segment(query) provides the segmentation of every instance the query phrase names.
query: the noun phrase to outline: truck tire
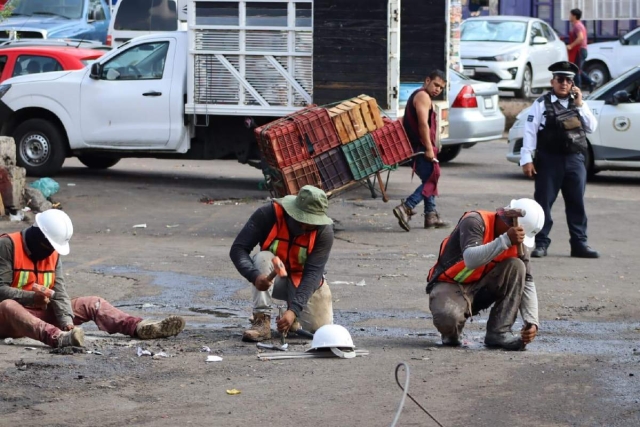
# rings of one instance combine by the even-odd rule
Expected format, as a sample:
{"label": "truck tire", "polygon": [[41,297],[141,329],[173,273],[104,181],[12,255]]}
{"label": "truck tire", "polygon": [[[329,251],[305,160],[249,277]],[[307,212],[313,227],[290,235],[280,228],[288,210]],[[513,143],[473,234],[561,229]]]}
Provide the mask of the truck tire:
{"label": "truck tire", "polygon": [[117,164],[121,159],[116,157],[107,157],[96,155],[82,155],[78,157],[79,161],[86,166],[91,169],[107,169]]}
{"label": "truck tire", "polygon": [[440,163],[446,163],[451,161],[458,156],[462,149],[462,145],[451,145],[449,146],[443,146],[437,157]]}
{"label": "truck tire", "polygon": [[609,71],[607,67],[604,63],[600,62],[594,62],[588,63],[585,67],[585,72],[594,83],[596,83],[596,87],[599,87],[606,83],[610,80],[610,75]]}
{"label": "truck tire", "polygon": [[59,172],[66,158],[66,144],[63,135],[57,126],[53,123],[45,119],[36,118],[27,120],[22,123],[14,130],[13,135],[16,145],[17,165],[26,168],[27,175],[34,176],[52,176]]}

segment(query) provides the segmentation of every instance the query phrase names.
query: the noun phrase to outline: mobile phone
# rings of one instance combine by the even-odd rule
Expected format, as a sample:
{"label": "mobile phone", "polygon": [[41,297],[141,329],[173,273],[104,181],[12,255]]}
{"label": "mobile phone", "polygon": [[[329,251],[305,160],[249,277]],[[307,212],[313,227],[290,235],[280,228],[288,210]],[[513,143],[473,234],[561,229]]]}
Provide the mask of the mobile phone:
{"label": "mobile phone", "polygon": [[574,88],[575,88],[575,84],[572,82],[570,89],[570,95],[571,99],[575,99]]}

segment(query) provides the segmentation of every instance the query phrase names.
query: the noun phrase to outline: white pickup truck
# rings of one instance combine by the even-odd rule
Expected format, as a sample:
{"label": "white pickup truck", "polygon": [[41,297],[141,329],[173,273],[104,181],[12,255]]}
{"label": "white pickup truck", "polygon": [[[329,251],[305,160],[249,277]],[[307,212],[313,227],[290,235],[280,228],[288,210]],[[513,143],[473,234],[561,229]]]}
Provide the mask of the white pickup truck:
{"label": "white pickup truck", "polygon": [[[381,107],[393,117],[398,114],[399,81],[404,77],[400,68],[400,0],[377,0],[370,2],[367,22],[361,21],[362,10],[355,4],[333,0],[276,0],[268,2],[189,0],[188,30],[155,34],[136,38],[109,52],[89,67],[81,70],[28,75],[7,80],[0,87],[0,112],[1,134],[13,137],[16,141],[18,162],[30,175],[50,176],[58,172],[67,157],[77,156],[81,162],[91,168],[109,168],[125,157],[211,159],[236,157],[241,162],[260,166],[260,157],[253,134],[255,127],[300,109],[311,103],[324,104],[365,93],[376,98]],[[408,44],[406,74],[411,72],[420,82],[432,68],[444,68],[445,37],[441,49],[433,54],[440,64],[427,54],[420,38]],[[420,1],[403,4],[402,15],[407,17],[408,32],[425,27],[425,19],[415,19],[427,7]],[[439,18],[434,18],[431,33],[446,34],[445,8]]]}

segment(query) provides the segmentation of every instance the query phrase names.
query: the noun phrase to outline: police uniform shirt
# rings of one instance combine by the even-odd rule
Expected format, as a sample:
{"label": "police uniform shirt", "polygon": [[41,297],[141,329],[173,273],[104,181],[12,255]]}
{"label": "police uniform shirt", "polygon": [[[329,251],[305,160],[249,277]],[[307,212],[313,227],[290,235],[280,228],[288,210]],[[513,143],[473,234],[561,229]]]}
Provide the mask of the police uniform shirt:
{"label": "police uniform shirt", "polygon": [[[523,146],[521,150],[520,164],[521,166],[532,162],[532,153],[536,150],[537,142],[537,132],[542,129],[546,123],[546,119],[544,115],[545,109],[544,101],[540,98],[532,104],[528,111],[524,128],[524,133]],[[585,101],[583,100],[582,106],[577,108],[584,124],[584,129],[586,133],[591,133],[595,131],[597,126],[597,120]],[[551,103],[558,101],[564,108],[568,108],[569,98],[559,99],[555,94],[551,94]]]}

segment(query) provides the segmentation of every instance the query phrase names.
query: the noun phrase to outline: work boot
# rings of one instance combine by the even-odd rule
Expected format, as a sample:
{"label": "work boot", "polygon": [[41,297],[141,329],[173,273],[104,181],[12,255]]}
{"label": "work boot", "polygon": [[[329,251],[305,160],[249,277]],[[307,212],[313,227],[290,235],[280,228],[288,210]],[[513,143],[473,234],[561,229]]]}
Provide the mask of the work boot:
{"label": "work boot", "polygon": [[394,215],[398,220],[400,227],[406,231],[410,231],[410,227],[409,222],[411,218],[415,213],[412,209],[406,206],[404,198],[402,199],[400,205],[396,206],[393,210]]}
{"label": "work boot", "polygon": [[84,347],[84,333],[83,329],[79,327],[76,327],[70,331],[64,332],[57,338],[59,348],[66,347]]}
{"label": "work boot", "polygon": [[538,246],[531,252],[530,256],[535,258],[539,258],[547,256],[547,248],[542,246]]}
{"label": "work boot", "polygon": [[485,346],[493,348],[502,348],[506,350],[513,351],[521,351],[525,349],[525,345],[522,340],[520,336],[513,335],[512,333],[495,333],[487,332],[485,339]]}
{"label": "work boot", "polygon": [[157,321],[153,320],[143,320],[137,325],[135,335],[139,338],[144,340],[151,339],[165,338],[177,335],[185,328],[185,320],[179,316],[172,315],[162,320]]}
{"label": "work boot", "polygon": [[245,330],[243,334],[242,341],[249,342],[258,342],[266,340],[271,338],[271,322],[270,315],[265,313],[254,313],[253,318],[252,324],[251,328]]}
{"label": "work boot", "polygon": [[437,212],[433,211],[425,214],[424,225],[424,229],[433,228],[445,228],[449,226],[449,223],[445,221],[440,218]]}
{"label": "work boot", "polygon": [[572,247],[571,252],[571,257],[586,258],[599,258],[599,253],[595,250],[588,246],[582,246],[580,247]]}

